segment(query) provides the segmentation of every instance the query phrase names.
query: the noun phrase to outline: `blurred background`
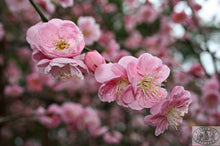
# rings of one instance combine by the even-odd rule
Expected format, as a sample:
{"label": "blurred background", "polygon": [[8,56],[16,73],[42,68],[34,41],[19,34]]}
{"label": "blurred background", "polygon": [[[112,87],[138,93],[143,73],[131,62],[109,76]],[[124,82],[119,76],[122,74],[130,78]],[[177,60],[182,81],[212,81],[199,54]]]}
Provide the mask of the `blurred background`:
{"label": "blurred background", "polygon": [[[192,126],[220,126],[220,92],[219,88],[220,72],[220,0],[96,0],[34,0],[40,8],[49,19],[56,18],[70,20],[78,24],[78,19],[89,16],[93,18],[96,29],[101,34],[95,39],[86,43],[90,49],[97,50],[107,59],[112,62],[117,62],[121,57],[129,55],[137,57],[146,52],[158,57],[170,68],[171,73],[164,86],[170,92],[174,86],[179,85],[191,92],[192,100],[189,110],[189,114],[184,117],[183,122],[177,130],[169,128],[160,136],[154,136],[155,127],[148,125],[144,122],[144,117],[150,113],[148,109],[137,111],[122,107],[114,102],[110,103],[101,102],[97,94],[100,85],[96,82],[93,75],[85,75],[83,81],[76,78],[60,81],[38,71],[32,59],[32,50],[26,40],[26,30],[42,20],[28,0],[0,0],[0,136],[0,146],[99,146],[109,146],[113,145],[124,146],[163,146],[191,145],[192,133]],[[84,33],[85,38],[94,37],[89,34]]]}

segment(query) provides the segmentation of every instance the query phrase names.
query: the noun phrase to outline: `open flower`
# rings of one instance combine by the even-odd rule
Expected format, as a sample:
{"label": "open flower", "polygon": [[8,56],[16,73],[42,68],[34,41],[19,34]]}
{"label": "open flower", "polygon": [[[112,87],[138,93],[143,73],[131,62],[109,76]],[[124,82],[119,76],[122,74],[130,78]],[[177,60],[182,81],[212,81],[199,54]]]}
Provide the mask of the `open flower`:
{"label": "open flower", "polygon": [[74,57],[79,55],[82,51],[83,50],[85,45],[82,33],[79,29],[73,22],[68,20],[53,19],[48,22],[43,23],[39,23],[35,25],[28,29],[27,34],[27,38],[26,38],[28,42],[31,45],[32,49],[36,49],[43,53],[46,56],[50,58],[56,58],[60,57],[64,58],[69,57]]}
{"label": "open flower", "polygon": [[101,32],[99,24],[96,24],[95,19],[92,17],[79,17],[78,21],[77,23],[79,27],[83,34],[85,41],[86,45],[91,45],[96,41],[98,41],[101,35]]}
{"label": "open flower", "polygon": [[95,72],[95,77],[98,82],[102,84],[100,88],[99,87],[99,92],[98,94],[100,98],[103,102],[108,102],[117,101],[118,104],[127,107],[129,107],[136,110],[140,110],[141,108],[137,103],[135,99],[134,91],[130,82],[127,75],[127,66],[131,61],[138,60],[135,58],[130,56],[126,56],[121,58],[118,63],[115,63],[103,64],[98,67]]}
{"label": "open flower", "polygon": [[169,125],[177,129],[177,125],[178,127],[181,122],[182,124],[182,118],[187,112],[188,114],[188,108],[190,104],[192,101],[191,97],[190,92],[186,91],[183,87],[179,86],[176,86],[172,91],[170,97],[163,101],[153,106],[150,111],[152,115],[149,115],[145,117],[145,122],[151,125],[156,126],[157,126],[155,133],[156,137],[157,136],[164,132],[165,130]]}
{"label": "open flower", "polygon": [[87,68],[83,61],[77,59],[67,58],[56,58],[51,60],[47,59],[44,59],[40,60],[37,64],[37,66],[43,73],[48,74],[52,74],[52,76],[58,79],[67,79],[71,78],[75,76],[81,79],[84,79],[84,77],[82,73],[82,71],[87,72]]}
{"label": "open flower", "polygon": [[167,94],[167,92],[164,88],[160,87],[162,86],[162,82],[166,80],[169,75],[170,71],[168,67],[166,65],[162,64],[162,61],[158,58],[151,55],[147,53],[144,53],[136,60],[129,63],[127,69],[129,79],[132,84],[135,91],[136,96],[136,100],[138,100],[139,105],[143,107],[149,108],[153,106],[155,104],[166,98]]}

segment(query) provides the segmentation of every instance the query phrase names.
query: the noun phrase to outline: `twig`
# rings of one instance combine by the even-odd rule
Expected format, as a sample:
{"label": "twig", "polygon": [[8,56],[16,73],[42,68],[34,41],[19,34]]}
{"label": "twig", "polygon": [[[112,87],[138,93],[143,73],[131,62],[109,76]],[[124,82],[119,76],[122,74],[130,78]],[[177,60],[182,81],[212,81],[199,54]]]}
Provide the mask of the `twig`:
{"label": "twig", "polygon": [[49,20],[48,19],[39,8],[33,0],[29,0],[32,5],[40,16],[43,22],[48,22]]}
{"label": "twig", "polygon": [[35,116],[37,115],[33,113],[28,115],[21,114],[17,115],[13,115],[4,117],[0,117],[0,123],[4,123],[17,120],[22,118],[26,118]]}

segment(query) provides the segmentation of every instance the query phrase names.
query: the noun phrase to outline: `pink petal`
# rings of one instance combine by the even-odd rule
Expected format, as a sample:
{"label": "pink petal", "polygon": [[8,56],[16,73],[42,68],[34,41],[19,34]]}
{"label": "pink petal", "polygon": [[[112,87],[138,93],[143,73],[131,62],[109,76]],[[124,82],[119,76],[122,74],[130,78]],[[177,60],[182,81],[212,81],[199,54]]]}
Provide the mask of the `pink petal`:
{"label": "pink petal", "polygon": [[101,85],[100,89],[99,87],[99,91],[98,94],[101,101],[106,102],[111,102],[115,100],[116,98],[114,90],[115,90],[115,86],[114,83],[110,83],[106,84]]}
{"label": "pink petal", "polygon": [[158,58],[151,55],[147,53],[142,54],[138,59],[137,69],[138,68],[140,74],[145,75],[147,76],[151,74],[154,70],[155,69],[161,65],[162,65],[162,61]]}
{"label": "pink petal", "polygon": [[125,90],[121,96],[122,103],[123,101],[125,104],[129,104],[133,102],[134,102],[135,99],[133,90],[132,86],[128,86],[126,90]]}
{"label": "pink petal", "polygon": [[128,64],[132,61],[137,61],[137,58],[136,58],[132,56],[124,56],[126,57],[122,57],[118,62],[118,64],[122,65],[125,69],[127,68]]}
{"label": "pink petal", "polygon": [[112,79],[120,77],[120,75],[115,75],[115,73],[111,70],[113,69],[111,69],[114,64],[110,63],[108,64],[103,64],[98,67],[95,71],[95,78],[98,82],[102,83],[112,80]]}

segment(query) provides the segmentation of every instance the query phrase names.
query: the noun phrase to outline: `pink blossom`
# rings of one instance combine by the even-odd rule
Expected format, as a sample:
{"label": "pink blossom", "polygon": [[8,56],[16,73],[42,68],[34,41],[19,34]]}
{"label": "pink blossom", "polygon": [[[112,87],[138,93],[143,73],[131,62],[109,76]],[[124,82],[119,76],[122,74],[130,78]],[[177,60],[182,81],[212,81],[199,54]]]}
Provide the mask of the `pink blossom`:
{"label": "pink blossom", "polygon": [[59,125],[61,120],[60,115],[61,113],[60,108],[59,106],[55,104],[51,104],[48,108],[47,110],[42,107],[39,107],[36,111],[36,112],[38,116],[37,117],[37,121],[38,119],[40,123],[49,128],[53,128],[58,126]]}
{"label": "pink blossom", "polygon": [[27,86],[29,91],[40,92],[43,90],[43,86],[44,86],[46,80],[44,79],[46,79],[43,74],[42,74],[39,72],[35,72],[35,73],[28,75],[26,79],[27,83]]}
{"label": "pink blossom", "polygon": [[27,0],[8,0],[4,1],[6,2],[9,8],[12,12],[17,12],[23,10],[29,9],[30,7],[29,1]]}
{"label": "pink blossom", "polygon": [[89,131],[92,136],[97,137],[105,134],[108,130],[108,128],[106,127],[100,127],[92,129]]}
{"label": "pink blossom", "polygon": [[36,49],[43,53],[46,56],[50,58],[67,57],[74,57],[80,54],[84,48],[85,44],[84,41],[83,36],[79,29],[72,21],[56,19],[53,19],[48,22],[44,23],[39,23],[35,25],[28,29],[26,38],[29,44],[31,45],[32,49]]}
{"label": "pink blossom", "polygon": [[31,53],[32,53],[30,49],[31,48],[23,47],[21,48],[20,48],[16,50],[16,54],[22,59],[26,60],[27,61],[31,60]]}
{"label": "pink blossom", "polygon": [[1,41],[5,33],[4,30],[3,25],[4,24],[0,23],[0,41]]}
{"label": "pink blossom", "polygon": [[131,31],[134,30],[137,22],[136,23],[137,20],[135,19],[137,19],[135,15],[126,15],[128,16],[124,16],[123,20],[125,27],[127,31]]}
{"label": "pink blossom", "polygon": [[120,132],[116,131],[114,131],[110,133],[108,131],[104,136],[104,141],[109,144],[119,144],[123,136]]}
{"label": "pink blossom", "polygon": [[136,20],[140,23],[147,22],[152,22],[157,18],[158,14],[158,13],[152,6],[148,5],[145,5],[141,7],[138,12],[136,17],[137,17],[138,20]]}
{"label": "pink blossom", "polygon": [[53,1],[47,0],[35,0],[36,3],[45,11],[46,11],[46,13],[50,12],[48,13],[54,13],[55,9],[55,5],[51,2]]}
{"label": "pink blossom", "polygon": [[126,47],[130,49],[135,50],[139,48],[142,43],[143,38],[142,38],[141,34],[137,31],[133,31],[135,32],[132,32],[130,36],[126,39],[125,44]]}
{"label": "pink blossom", "polygon": [[108,3],[102,6],[102,8],[103,12],[110,13],[116,12],[117,8],[118,7],[114,4],[112,3]]}
{"label": "pink blossom", "polygon": [[70,103],[72,102],[68,102],[64,103],[61,107],[61,117],[64,123],[76,123],[78,119],[79,119],[83,112],[83,108],[80,104]]}
{"label": "pink blossom", "polygon": [[131,82],[136,94],[136,99],[141,107],[151,108],[152,106],[167,97],[167,92],[164,88],[160,87],[162,86],[162,82],[166,80],[169,75],[170,71],[170,70],[166,65],[162,64],[162,61],[158,58],[147,53],[144,53],[136,60],[129,63],[127,69],[129,80]]}
{"label": "pink blossom", "polygon": [[191,101],[191,97],[190,92],[186,91],[183,87],[179,86],[176,86],[172,91],[169,97],[165,100],[153,106],[150,111],[152,115],[149,115],[145,117],[145,122],[149,124],[150,125],[157,126],[155,133],[156,137],[157,136],[164,132],[165,130],[169,125],[176,129],[182,122],[182,118],[187,112],[188,114],[188,108],[192,100]]}
{"label": "pink blossom", "polygon": [[189,72],[194,75],[194,76],[199,78],[204,77],[205,73],[204,69],[202,65],[198,63],[199,64],[193,64],[190,69]]}
{"label": "pink blossom", "polygon": [[103,57],[95,50],[88,52],[85,57],[85,60],[84,61],[89,70],[93,72],[94,74],[94,72],[99,65],[104,64],[106,63],[104,57]]}
{"label": "pink blossom", "polygon": [[204,110],[209,111],[213,111],[217,110],[217,108],[220,103],[220,94],[219,92],[214,90],[215,91],[211,90],[213,91],[209,91],[205,92],[205,93],[202,97],[202,101]]}
{"label": "pink blossom", "polygon": [[64,8],[70,7],[73,6],[74,2],[74,0],[58,0],[58,3]]}
{"label": "pink blossom", "polygon": [[135,100],[135,97],[133,89],[131,84],[129,81],[127,74],[127,66],[131,61],[136,60],[138,60],[135,58],[130,56],[126,56],[126,57],[121,58],[118,63],[115,63],[103,64],[98,67],[95,72],[95,77],[98,82],[102,84],[100,88],[98,94],[102,102],[108,102],[117,101],[118,104],[123,106],[138,110],[142,109],[140,107]]}
{"label": "pink blossom", "polygon": [[214,91],[212,90],[218,91],[219,89],[219,85],[220,87],[219,82],[217,77],[218,76],[214,74],[211,79],[207,80],[205,84],[202,88],[203,92],[206,93],[208,91]]}
{"label": "pink blossom", "polygon": [[186,23],[187,17],[186,13],[183,11],[181,12],[177,13],[179,12],[174,12],[171,17],[173,18],[171,18],[174,23],[177,23],[182,24]]}
{"label": "pink blossom", "polygon": [[17,65],[16,65],[14,61],[10,61],[9,60],[8,65],[5,71],[4,72],[4,73],[7,78],[9,82],[9,83],[14,84],[18,83],[18,81],[21,76],[21,72]]}
{"label": "pink blossom", "polygon": [[101,123],[100,118],[99,120],[98,112],[94,109],[90,107],[86,107],[88,108],[85,108],[82,114],[81,120],[79,122],[78,120],[77,127],[80,129],[85,129],[85,128],[89,130],[91,134],[92,133],[96,131],[94,130],[99,130],[96,128],[99,128]]}
{"label": "pink blossom", "polygon": [[106,30],[102,30],[100,40],[99,38],[99,42],[102,46],[106,47],[109,43],[112,39],[113,41],[115,37],[114,33]]}
{"label": "pink blossom", "polygon": [[94,18],[92,17],[86,16],[88,17],[81,17],[83,16],[79,17],[78,21],[77,23],[79,27],[83,34],[85,41],[86,45],[91,45],[96,41],[98,41],[101,35],[101,32],[99,24],[96,23]]}
{"label": "pink blossom", "polygon": [[24,90],[21,86],[15,85],[9,85],[5,87],[4,92],[5,95],[8,96],[16,97],[21,96],[24,91]]}
{"label": "pink blossom", "polygon": [[81,79],[85,79],[84,78],[82,71],[85,72],[87,72],[87,68],[83,61],[77,59],[65,58],[56,58],[51,60],[47,59],[43,59],[41,60],[37,63],[37,67],[44,73],[47,74],[51,74],[54,78],[59,79],[68,79],[73,77],[77,77]]}

